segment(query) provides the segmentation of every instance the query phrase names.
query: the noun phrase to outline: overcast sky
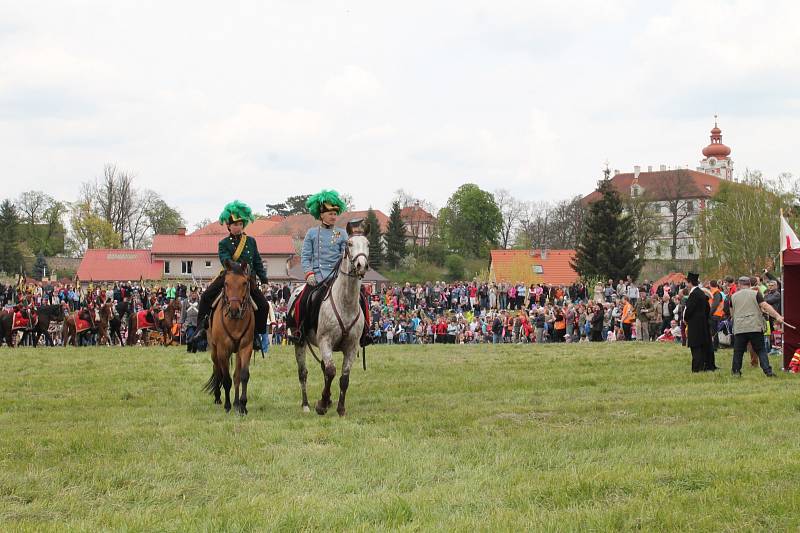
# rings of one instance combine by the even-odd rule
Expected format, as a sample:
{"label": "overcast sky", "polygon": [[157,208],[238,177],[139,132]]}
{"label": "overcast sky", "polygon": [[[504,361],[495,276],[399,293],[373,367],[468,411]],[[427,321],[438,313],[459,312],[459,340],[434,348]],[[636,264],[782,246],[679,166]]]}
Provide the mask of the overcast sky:
{"label": "overcast sky", "polygon": [[0,1],[0,147],[3,197],[15,197],[24,190],[41,189],[63,200],[74,200],[79,183],[98,177],[107,161],[135,174],[137,186],[157,191],[192,223],[217,215],[225,203],[236,196],[259,210],[290,195],[312,193],[324,187],[351,194],[360,210],[372,206],[386,211],[395,190],[402,188],[441,207],[458,186],[470,181],[490,191],[502,187],[524,200],[559,199],[592,190],[606,159],[612,169],[631,171],[634,165],[697,165],[716,112],[738,173],[748,167],[772,176],[784,171],[800,175],[796,144],[800,123],[800,1],[488,1],[417,2],[251,1]]}

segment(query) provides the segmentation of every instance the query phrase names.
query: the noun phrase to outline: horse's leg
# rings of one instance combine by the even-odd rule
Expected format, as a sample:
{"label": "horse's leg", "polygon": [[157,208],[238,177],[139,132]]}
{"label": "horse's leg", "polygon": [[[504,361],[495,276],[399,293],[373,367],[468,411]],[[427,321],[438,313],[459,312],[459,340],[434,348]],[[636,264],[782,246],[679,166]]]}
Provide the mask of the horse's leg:
{"label": "horse's leg", "polygon": [[337,407],[337,412],[340,416],[344,416],[346,412],[345,405],[345,400],[346,394],[349,384],[349,379],[351,367],[357,353],[359,345],[355,344],[345,351],[343,362],[342,373],[339,381],[340,389],[340,394]]}
{"label": "horse's leg", "polygon": [[332,349],[326,342],[320,342],[320,354],[322,358],[322,366],[324,377],[324,386],[321,399],[316,403],[315,408],[316,412],[320,415],[324,415],[332,404],[331,397],[331,385],[336,373],[336,368],[332,356]]}
{"label": "horse's leg", "polygon": [[[249,371],[249,366],[252,355],[252,342],[251,340],[237,356],[237,366],[235,379],[236,383],[236,394],[239,404],[239,414],[244,415],[249,414],[246,407],[247,401],[247,391],[250,374]],[[239,386],[241,383],[241,395],[239,395]]]}
{"label": "horse's leg", "polygon": [[215,356],[218,365],[219,365],[222,377],[222,385],[225,391],[225,400],[224,407],[226,412],[229,412],[231,408],[230,393],[232,382],[229,365],[229,356],[223,357],[219,354]]}
{"label": "horse's leg", "polygon": [[302,396],[302,403],[301,405],[303,412],[310,412],[308,401],[306,384],[307,385],[308,370],[306,364],[305,345],[300,346],[295,344],[295,353],[298,369],[298,376],[300,384]]}

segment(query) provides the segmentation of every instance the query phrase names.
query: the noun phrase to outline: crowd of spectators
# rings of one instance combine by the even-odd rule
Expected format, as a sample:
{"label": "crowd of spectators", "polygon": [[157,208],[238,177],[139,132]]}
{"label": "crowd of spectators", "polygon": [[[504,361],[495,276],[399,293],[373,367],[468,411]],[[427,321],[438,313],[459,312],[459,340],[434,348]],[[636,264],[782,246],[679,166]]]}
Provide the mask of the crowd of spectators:
{"label": "crowd of spectators", "polygon": [[[685,333],[681,318],[687,293],[685,284],[672,282],[655,285],[646,280],[638,284],[629,279],[615,281],[611,280],[588,287],[581,283],[565,285],[477,282],[438,282],[394,284],[374,292],[369,285],[371,335],[376,344],[430,344],[608,342],[637,340],[646,341],[683,342]],[[202,288],[181,284],[147,285],[138,283],[92,284],[77,291],[72,284],[47,284],[27,286],[25,296],[28,302],[38,305],[62,303],[73,311],[93,301],[109,299],[126,303],[135,310],[162,305],[176,298],[182,301],[180,317],[180,338],[190,337],[196,325],[197,300]],[[728,300],[737,287],[733,278],[708,281],[705,286],[712,309],[715,344],[726,341],[731,331]],[[279,344],[287,342],[285,320],[286,306],[291,293],[290,285],[270,283],[261,287],[272,307],[269,339],[263,343]],[[780,288],[777,280],[766,272],[764,277],[755,277],[753,282],[768,303],[780,311]],[[4,306],[14,304],[18,298],[15,287],[0,287]],[[774,340],[773,324],[767,323],[767,342]]]}

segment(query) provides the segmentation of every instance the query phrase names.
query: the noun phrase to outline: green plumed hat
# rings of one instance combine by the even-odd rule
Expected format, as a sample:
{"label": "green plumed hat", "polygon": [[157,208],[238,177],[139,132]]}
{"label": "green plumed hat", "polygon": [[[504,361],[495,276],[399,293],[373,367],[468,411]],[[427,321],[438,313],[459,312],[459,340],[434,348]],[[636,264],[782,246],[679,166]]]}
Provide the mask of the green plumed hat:
{"label": "green plumed hat", "polygon": [[255,220],[251,208],[244,203],[238,200],[234,200],[226,205],[219,217],[220,224],[229,224],[234,222],[243,221],[244,226]]}
{"label": "green plumed hat", "polygon": [[341,214],[346,211],[346,205],[337,192],[332,190],[322,190],[322,191],[309,197],[305,204],[310,214],[320,220],[322,212],[334,210]]}

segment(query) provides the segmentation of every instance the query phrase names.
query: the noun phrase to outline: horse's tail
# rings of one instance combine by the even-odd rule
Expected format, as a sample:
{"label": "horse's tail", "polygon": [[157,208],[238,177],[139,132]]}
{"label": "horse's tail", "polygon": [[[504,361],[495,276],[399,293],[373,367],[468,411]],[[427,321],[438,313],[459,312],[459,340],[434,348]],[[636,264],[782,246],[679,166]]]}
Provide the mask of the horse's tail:
{"label": "horse's tail", "polygon": [[215,369],[210,377],[202,389],[205,392],[212,394],[221,386],[222,382],[221,376]]}

